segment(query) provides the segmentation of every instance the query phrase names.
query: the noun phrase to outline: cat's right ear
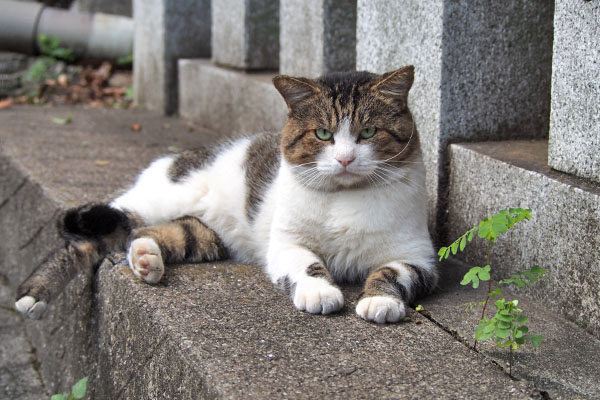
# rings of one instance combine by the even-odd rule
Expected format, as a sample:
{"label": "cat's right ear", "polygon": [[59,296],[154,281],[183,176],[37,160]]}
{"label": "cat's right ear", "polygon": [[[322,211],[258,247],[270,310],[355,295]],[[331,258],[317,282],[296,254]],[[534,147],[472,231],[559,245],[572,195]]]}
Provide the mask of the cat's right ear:
{"label": "cat's right ear", "polygon": [[296,78],[285,75],[280,75],[273,78],[274,85],[284,99],[289,109],[293,109],[295,105],[319,93],[321,90],[314,82],[309,79],[303,78]]}

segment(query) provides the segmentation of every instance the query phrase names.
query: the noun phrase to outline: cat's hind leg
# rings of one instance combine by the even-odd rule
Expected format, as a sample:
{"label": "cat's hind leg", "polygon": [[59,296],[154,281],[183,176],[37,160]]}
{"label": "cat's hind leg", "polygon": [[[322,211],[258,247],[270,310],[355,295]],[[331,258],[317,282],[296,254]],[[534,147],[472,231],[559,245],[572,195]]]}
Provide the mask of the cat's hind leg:
{"label": "cat's hind leg", "polygon": [[406,307],[414,298],[431,292],[437,283],[437,276],[433,268],[425,268],[401,262],[392,262],[372,272],[367,279],[363,290],[360,295],[356,310],[357,314],[367,321],[373,321],[377,323],[398,322],[406,316]]}
{"label": "cat's hind leg", "polygon": [[205,225],[197,218],[190,216],[185,216],[164,224],[140,228],[134,231],[128,253],[128,261],[131,269],[135,276],[148,283],[154,284],[160,281],[165,271],[165,264],[188,262],[214,261],[223,259],[227,257],[227,250],[216,233]]}
{"label": "cat's hind leg", "polygon": [[46,258],[17,289],[16,309],[30,318],[37,319],[42,316],[48,303],[61,292],[66,285],[79,271],[90,270],[101,261],[108,252],[119,249],[123,249],[132,227],[136,225],[136,220],[134,216],[105,204],[88,204],[80,207],[68,210],[59,221],[59,232],[65,240],[65,245],[57,249]]}

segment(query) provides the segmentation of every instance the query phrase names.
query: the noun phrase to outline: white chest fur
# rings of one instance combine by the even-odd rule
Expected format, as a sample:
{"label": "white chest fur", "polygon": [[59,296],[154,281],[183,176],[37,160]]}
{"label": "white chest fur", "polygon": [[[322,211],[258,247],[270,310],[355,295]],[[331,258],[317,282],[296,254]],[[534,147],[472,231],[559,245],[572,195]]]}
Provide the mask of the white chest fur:
{"label": "white chest fur", "polygon": [[273,217],[271,233],[271,246],[276,246],[278,241],[288,241],[309,249],[325,262],[335,280],[351,280],[362,278],[375,268],[380,267],[386,263],[399,260],[418,263],[429,262],[432,256],[432,249],[426,226],[426,208],[425,193],[403,183],[387,186],[331,192],[314,191],[299,184],[284,164],[275,183],[274,203],[275,209]]}

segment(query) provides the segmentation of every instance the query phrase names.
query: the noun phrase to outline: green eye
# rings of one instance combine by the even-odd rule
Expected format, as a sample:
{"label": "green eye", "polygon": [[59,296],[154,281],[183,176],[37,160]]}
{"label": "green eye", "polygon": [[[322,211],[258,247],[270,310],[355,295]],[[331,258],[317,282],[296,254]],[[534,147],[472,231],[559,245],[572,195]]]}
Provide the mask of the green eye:
{"label": "green eye", "polygon": [[332,132],[328,131],[324,129],[318,129],[314,131],[317,138],[324,141],[328,141],[332,139],[333,135]]}
{"label": "green eye", "polygon": [[375,129],[377,128],[366,128],[368,129],[363,129],[360,133],[360,138],[364,139],[368,139],[374,136],[377,130]]}

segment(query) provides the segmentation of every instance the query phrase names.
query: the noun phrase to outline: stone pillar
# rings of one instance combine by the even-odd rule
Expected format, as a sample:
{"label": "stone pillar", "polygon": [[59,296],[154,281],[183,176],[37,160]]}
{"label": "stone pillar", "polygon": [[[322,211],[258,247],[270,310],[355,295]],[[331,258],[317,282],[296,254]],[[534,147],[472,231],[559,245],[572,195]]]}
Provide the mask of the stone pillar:
{"label": "stone pillar", "polygon": [[277,69],[279,64],[279,0],[219,0],[212,3],[212,58],[216,64],[247,70],[252,69]]}
{"label": "stone pillar", "polygon": [[401,0],[394,2],[382,0],[358,0],[357,23],[357,68],[380,73],[396,69],[407,64],[416,65],[415,81],[409,100],[420,134],[427,171],[427,187],[430,197],[430,227],[435,233],[445,221],[447,183],[448,143],[458,141],[501,140],[511,138],[542,138],[548,135],[550,104],[550,81],[552,57],[552,39],[554,3],[549,1],[495,1],[477,0],[466,2],[443,0],[421,1]]}
{"label": "stone pillar", "polygon": [[329,72],[338,71],[354,70],[356,63],[356,0],[313,0],[308,2],[303,0],[281,0],[281,33],[280,72],[287,75],[311,77],[317,77]]}
{"label": "stone pillar", "polygon": [[75,5],[77,10],[83,12],[95,13],[97,12],[120,15],[131,17],[132,13],[133,0],[76,0]]}
{"label": "stone pillar", "polygon": [[140,105],[149,109],[169,114],[177,111],[178,88],[177,75],[177,59],[185,58],[210,57],[211,19],[211,0],[134,0],[134,16],[135,26],[134,49],[134,100]]}
{"label": "stone pillar", "polygon": [[548,163],[552,168],[595,181],[600,183],[600,2],[596,1],[558,0],[556,4],[554,23],[554,48],[552,78],[552,93]]}

